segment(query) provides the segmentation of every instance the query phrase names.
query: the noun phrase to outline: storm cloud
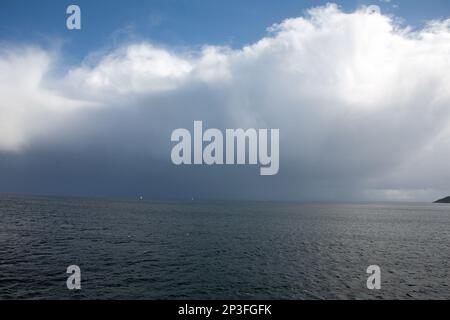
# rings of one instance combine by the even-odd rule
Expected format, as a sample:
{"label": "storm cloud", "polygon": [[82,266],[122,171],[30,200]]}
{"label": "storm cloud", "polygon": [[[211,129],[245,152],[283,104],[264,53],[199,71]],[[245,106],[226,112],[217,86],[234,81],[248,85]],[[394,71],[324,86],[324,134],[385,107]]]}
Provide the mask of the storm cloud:
{"label": "storm cloud", "polygon": [[[149,42],[131,43],[108,52],[93,55],[80,65],[67,67],[63,74],[54,71],[61,54],[35,45],[4,43],[0,45],[0,191],[84,195],[144,195],[148,198],[220,198],[288,200],[430,200],[450,192],[448,163],[450,146],[450,20],[431,21],[418,31],[399,23],[397,18],[362,8],[350,13],[343,12],[334,4],[310,9],[304,17],[288,19],[269,28],[266,36],[257,42],[239,49],[205,45],[202,49],[181,50],[159,47]],[[257,166],[175,166],[170,162],[171,132],[178,128],[192,129],[194,120],[202,120],[207,128],[280,128],[280,173],[272,177],[259,177]]]}

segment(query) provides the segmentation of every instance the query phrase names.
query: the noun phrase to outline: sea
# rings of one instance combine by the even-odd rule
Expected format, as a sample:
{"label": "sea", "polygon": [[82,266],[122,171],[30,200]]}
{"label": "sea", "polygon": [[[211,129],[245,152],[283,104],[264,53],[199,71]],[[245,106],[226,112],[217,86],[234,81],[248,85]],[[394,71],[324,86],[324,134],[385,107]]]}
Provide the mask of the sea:
{"label": "sea", "polygon": [[[0,199],[0,299],[207,299],[244,299],[312,300],[323,299],[343,300],[368,299],[450,299],[450,205],[440,204],[386,203],[334,204],[279,202],[212,201],[154,201],[126,199],[51,197],[1,194]],[[67,286],[67,268],[74,265],[80,268],[81,290],[69,290]],[[367,267],[376,265],[380,268],[380,289],[369,290]]]}

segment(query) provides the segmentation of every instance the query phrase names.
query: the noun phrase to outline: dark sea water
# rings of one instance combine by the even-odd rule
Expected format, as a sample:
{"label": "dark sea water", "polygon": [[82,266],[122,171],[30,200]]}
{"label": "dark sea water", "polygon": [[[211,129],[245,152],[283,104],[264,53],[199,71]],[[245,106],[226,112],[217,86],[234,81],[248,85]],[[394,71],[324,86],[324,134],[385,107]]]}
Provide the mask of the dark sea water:
{"label": "dark sea water", "polygon": [[[377,299],[450,299],[450,206],[425,204],[369,204],[351,205],[239,202],[155,202],[102,199],[61,198],[0,195],[0,299],[7,299],[83,299],[87,298],[106,299]],[[368,291],[366,268],[374,264],[381,266],[382,289],[377,291]],[[77,265],[81,267],[82,289],[78,291],[69,291],[66,286],[68,265]]]}

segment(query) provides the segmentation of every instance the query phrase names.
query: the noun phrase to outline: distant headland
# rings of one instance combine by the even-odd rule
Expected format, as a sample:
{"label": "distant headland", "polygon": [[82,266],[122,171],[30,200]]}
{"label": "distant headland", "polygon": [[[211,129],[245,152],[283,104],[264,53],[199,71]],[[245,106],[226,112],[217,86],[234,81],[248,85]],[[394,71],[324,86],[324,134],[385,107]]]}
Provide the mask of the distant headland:
{"label": "distant headland", "polygon": [[442,199],[436,201],[433,203],[450,203],[450,196],[449,196],[447,197],[446,197]]}

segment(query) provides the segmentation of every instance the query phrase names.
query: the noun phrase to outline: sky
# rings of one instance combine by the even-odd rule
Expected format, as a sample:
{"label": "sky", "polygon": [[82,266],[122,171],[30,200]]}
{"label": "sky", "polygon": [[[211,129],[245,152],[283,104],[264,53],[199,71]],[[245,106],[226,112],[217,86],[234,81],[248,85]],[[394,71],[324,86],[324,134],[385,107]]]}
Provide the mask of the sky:
{"label": "sky", "polygon": [[[15,41],[31,41],[52,46],[56,42],[64,47],[64,55],[76,59],[82,59],[93,50],[109,47],[133,40],[146,40],[163,45],[174,47],[213,45],[225,45],[237,48],[253,43],[266,35],[266,28],[287,18],[302,16],[310,8],[323,5],[330,1],[314,1],[284,0],[282,4],[272,0],[133,0],[126,1],[92,0],[69,1],[55,0],[41,0],[37,3],[32,0],[2,0],[0,15],[0,32],[2,40]],[[419,27],[429,20],[448,17],[450,6],[446,0],[419,1],[415,0],[376,0],[368,1],[356,0],[334,1],[345,11],[349,12],[365,5],[378,5],[385,14],[394,14],[404,19],[411,25]],[[83,10],[83,29],[78,32],[68,32],[65,25],[66,16],[61,14],[72,3],[79,5]]]}
{"label": "sky", "polygon": [[[284,1],[236,0],[92,1],[45,1],[2,0],[0,6],[0,192],[60,195],[137,197],[142,194],[148,199],[231,199],[322,201],[431,201],[450,194],[450,172],[448,168],[450,147],[450,3],[446,1]],[[175,166],[171,161],[171,132],[179,127],[192,130],[194,120],[202,120],[206,128],[280,128],[280,172],[274,176],[259,176],[259,166]],[[79,4],[82,15],[82,30],[67,30],[65,10],[69,4]],[[368,10],[370,4],[379,6],[380,12]]]}

